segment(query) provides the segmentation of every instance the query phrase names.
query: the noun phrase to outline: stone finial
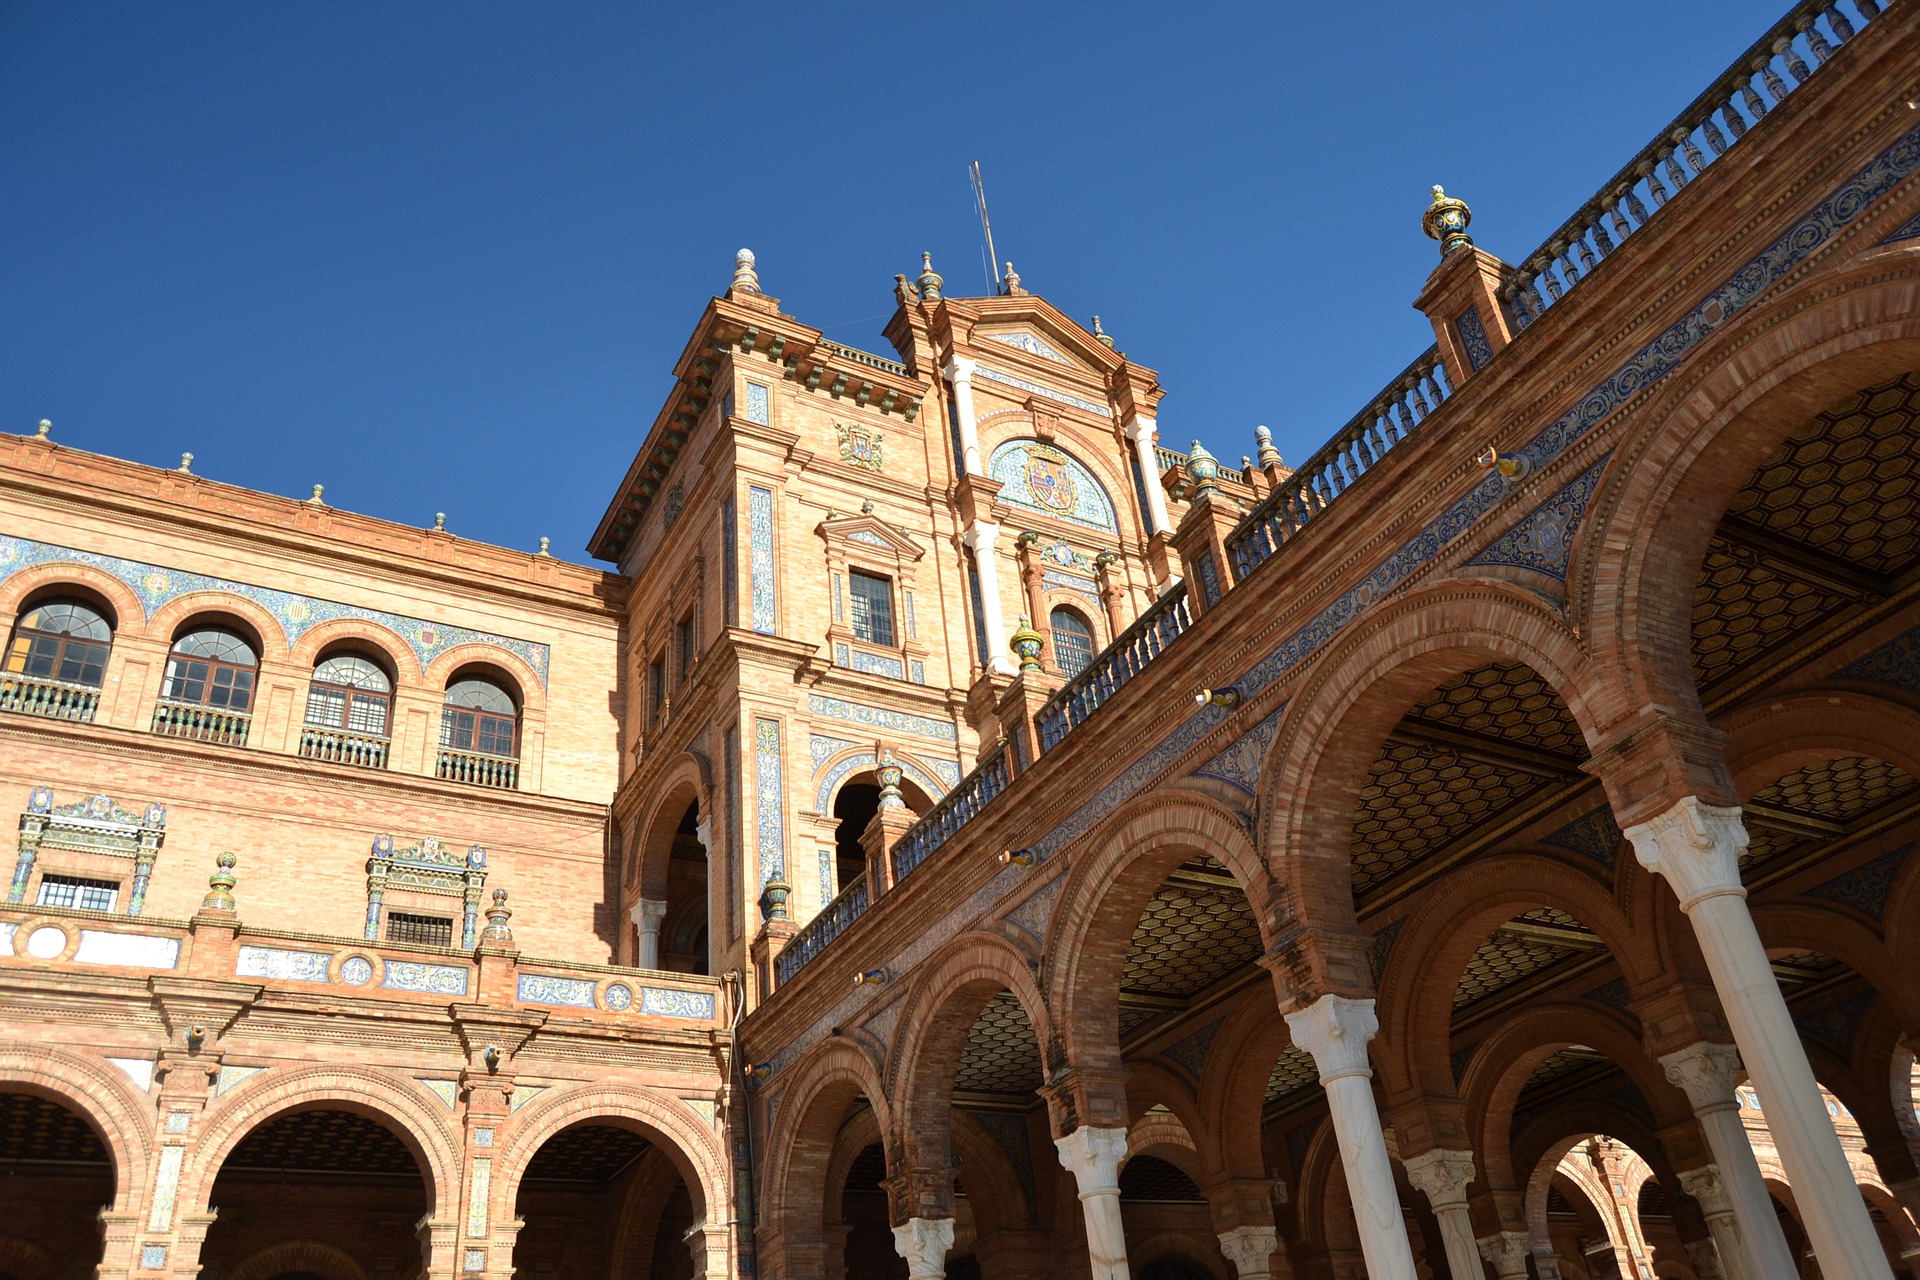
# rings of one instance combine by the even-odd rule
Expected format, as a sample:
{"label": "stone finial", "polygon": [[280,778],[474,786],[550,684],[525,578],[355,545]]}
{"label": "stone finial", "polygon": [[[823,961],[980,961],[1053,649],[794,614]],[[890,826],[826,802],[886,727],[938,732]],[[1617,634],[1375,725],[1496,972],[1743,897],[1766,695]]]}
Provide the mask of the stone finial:
{"label": "stone finial", "polygon": [[861,513],[869,515],[874,514],[875,510],[875,504],[871,498],[867,498],[862,500]]}
{"label": "stone finial", "polygon": [[317,505],[323,505],[324,486],[320,484],[316,484],[312,486],[311,495],[308,501],[312,504]]}
{"label": "stone finial", "polygon": [[1195,486],[1195,494],[1208,493],[1215,491],[1219,470],[1217,460],[1208,452],[1198,439],[1192,441],[1186,469]]}
{"label": "stone finial", "polygon": [[878,808],[905,808],[900,786],[904,770],[895,760],[890,749],[883,749],[880,755],[877,775],[880,786]]}
{"label": "stone finial", "polygon": [[1257,447],[1256,454],[1259,464],[1263,467],[1270,466],[1279,467],[1284,465],[1283,458],[1272,442],[1271,431],[1266,425],[1260,425],[1255,427],[1255,434]]}
{"label": "stone finial", "polygon": [[942,299],[943,278],[935,272],[931,264],[931,252],[922,252],[923,270],[916,283],[924,300],[931,301]]}
{"label": "stone finial", "polygon": [[537,555],[546,556],[550,555],[550,538],[542,535],[539,539]]}
{"label": "stone finial", "polygon": [[1042,671],[1039,658],[1044,642],[1043,637],[1033,628],[1030,617],[1022,614],[1019,618],[1019,625],[1010,638],[1010,647],[1019,658],[1021,673]]}
{"label": "stone finial", "polygon": [[1463,201],[1446,196],[1442,187],[1437,184],[1432,187],[1432,202],[1422,216],[1422,228],[1427,237],[1440,241],[1440,249],[1443,257],[1459,249],[1472,246],[1473,242],[1467,231],[1472,216],[1469,208]]}
{"label": "stone finial", "polygon": [[764,890],[766,901],[766,916],[769,921],[787,919],[787,902],[791,892],[791,885],[777,876],[765,883]]}
{"label": "stone finial", "polygon": [[202,903],[202,910],[237,911],[237,905],[232,893],[236,880],[233,869],[237,863],[237,855],[231,851],[223,851],[216,856],[216,871],[209,879],[210,888]]}
{"label": "stone finial", "polygon": [[1092,332],[1097,342],[1109,349],[1114,349],[1115,345],[1114,339],[1103,330],[1100,317],[1096,314],[1092,318]]}
{"label": "stone finial", "polygon": [[1026,292],[1021,286],[1021,279],[1010,260],[1004,264],[1004,290],[1007,295],[1013,296],[1022,295]]}
{"label": "stone finial", "polygon": [[181,456],[181,460],[177,469],[179,473],[186,474],[191,474],[191,466],[195,455],[191,452],[183,452]]}
{"label": "stone finial", "polygon": [[433,530],[445,532],[446,512],[435,512]]}
{"label": "stone finial", "polygon": [[507,944],[512,942],[513,936],[509,922],[513,912],[507,907],[508,891],[502,887],[492,891],[492,904],[485,913],[487,923],[482,932],[483,942]]}
{"label": "stone finial", "polygon": [[736,252],[734,272],[731,283],[731,289],[738,292],[758,294],[760,289],[755,256],[751,250],[742,247]]}
{"label": "stone finial", "polygon": [[42,440],[48,440],[50,433],[52,424],[50,419],[41,419],[38,424],[36,434],[36,438]]}

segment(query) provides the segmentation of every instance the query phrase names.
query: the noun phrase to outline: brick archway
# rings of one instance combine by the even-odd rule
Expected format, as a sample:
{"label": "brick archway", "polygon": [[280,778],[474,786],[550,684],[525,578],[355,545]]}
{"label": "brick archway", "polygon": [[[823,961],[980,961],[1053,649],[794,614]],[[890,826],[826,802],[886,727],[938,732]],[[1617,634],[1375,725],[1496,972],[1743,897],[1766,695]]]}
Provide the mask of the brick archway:
{"label": "brick archway", "polygon": [[1689,656],[1693,592],[1711,538],[1730,502],[1772,450],[1839,397],[1920,366],[1920,248],[1873,252],[1837,270],[1825,272],[1754,309],[1705,341],[1645,408],[1637,413],[1634,431],[1620,442],[1594,496],[1573,569],[1570,611],[1592,647],[1594,665],[1626,694],[1620,710],[1661,706],[1686,719],[1700,716]]}
{"label": "brick archway", "polygon": [[367,1272],[344,1251],[320,1241],[299,1241],[272,1245],[253,1254],[227,1273],[227,1280],[269,1280],[288,1272],[308,1273],[326,1280],[368,1280]]}
{"label": "brick archway", "polygon": [[1198,1095],[1203,1121],[1199,1127],[1213,1137],[1208,1150],[1218,1161],[1217,1174],[1240,1178],[1266,1178],[1268,1171],[1262,1136],[1266,1089],[1276,1064],[1293,1042],[1268,987],[1262,984],[1243,997],[1238,1007],[1225,1018],[1210,1050]]}
{"label": "brick archway", "polygon": [[1810,764],[1846,756],[1872,756],[1896,765],[1914,777],[1920,777],[1920,712],[1885,699],[1847,690],[1811,690],[1740,709],[1718,726],[1729,735],[1723,751],[1740,800],[1746,800],[1786,774]]}
{"label": "brick archway", "polygon": [[103,1137],[114,1166],[114,1192],[110,1213],[134,1213],[141,1207],[152,1178],[152,1103],[136,1093],[123,1074],[108,1065],[77,1054],[32,1045],[0,1048],[0,1088],[17,1089],[55,1101],[87,1120]]}
{"label": "brick archway", "polygon": [[877,1065],[851,1039],[829,1038],[784,1067],[750,1104],[767,1118],[764,1143],[756,1149],[760,1232],[758,1261],[767,1280],[804,1280],[822,1274],[825,1256],[825,1178],[842,1125],[855,1099],[863,1098],[872,1111],[878,1133],[884,1135],[890,1173],[894,1158],[895,1121],[889,1095]]}

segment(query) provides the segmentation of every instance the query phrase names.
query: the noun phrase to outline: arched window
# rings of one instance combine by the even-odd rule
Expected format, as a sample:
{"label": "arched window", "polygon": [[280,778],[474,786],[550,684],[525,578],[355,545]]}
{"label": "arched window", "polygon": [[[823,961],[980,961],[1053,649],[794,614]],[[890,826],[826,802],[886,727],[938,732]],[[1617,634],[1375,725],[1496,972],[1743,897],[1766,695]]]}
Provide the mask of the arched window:
{"label": "arched window", "polygon": [[497,684],[483,678],[466,678],[448,686],[443,715],[441,742],[443,747],[511,759],[516,757],[517,708],[511,696]]}
{"label": "arched window", "polygon": [[350,653],[328,657],[316,666],[310,687],[306,713],[306,725],[318,728],[335,729],[384,739],[389,736],[392,682],[384,671],[369,659]]}
{"label": "arched window", "polygon": [[5,673],[93,688],[101,685],[112,638],[112,625],[96,609],[74,598],[57,598],[42,602],[19,617],[5,657]]}
{"label": "arched window", "polygon": [[1050,616],[1053,652],[1056,664],[1069,679],[1076,676],[1090,665],[1094,653],[1093,634],[1091,627],[1081,615],[1071,609],[1060,607],[1052,610]]}
{"label": "arched window", "polygon": [[259,657],[249,642],[234,631],[216,625],[192,630],[175,641],[169,656],[162,693],[163,700],[179,704],[208,707],[241,714],[251,713]]}

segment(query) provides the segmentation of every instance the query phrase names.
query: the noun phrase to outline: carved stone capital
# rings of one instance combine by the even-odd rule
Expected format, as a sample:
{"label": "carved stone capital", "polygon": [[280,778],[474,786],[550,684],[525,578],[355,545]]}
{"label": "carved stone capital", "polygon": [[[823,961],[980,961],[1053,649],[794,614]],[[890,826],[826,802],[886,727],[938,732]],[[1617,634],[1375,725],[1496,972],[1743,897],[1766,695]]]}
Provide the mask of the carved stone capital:
{"label": "carved stone capital", "polygon": [[1523,1277],[1527,1275],[1527,1260],[1531,1253],[1531,1242],[1528,1233],[1519,1231],[1504,1231],[1493,1235],[1478,1238],[1476,1242],[1482,1257],[1494,1268],[1497,1276],[1504,1280],[1510,1277]]}
{"label": "carved stone capital", "polygon": [[961,534],[961,542],[978,556],[992,552],[1000,532],[1000,525],[982,520],[976,520]]}
{"label": "carved stone capital", "polygon": [[1704,1214],[1710,1217],[1723,1214],[1731,1214],[1735,1211],[1728,1190],[1717,1165],[1710,1164],[1691,1170],[1679,1171],[1677,1175],[1682,1190],[1699,1203]]}
{"label": "carved stone capital", "polygon": [[1371,1077],[1366,1047],[1379,1028],[1373,998],[1358,999],[1328,994],[1306,1007],[1284,1015],[1294,1043],[1306,1050],[1313,1058],[1323,1084],[1345,1076]]}
{"label": "carved stone capital", "polygon": [[1064,1137],[1055,1138],[1055,1143],[1063,1167],[1074,1175],[1081,1198],[1102,1194],[1118,1194],[1118,1167],[1127,1154],[1127,1134],[1125,1128],[1098,1128],[1083,1125]]}
{"label": "carved stone capital", "polygon": [[1153,416],[1137,415],[1127,422],[1124,429],[1127,438],[1137,444],[1143,439],[1151,445],[1157,429],[1157,422]]}
{"label": "carved stone capital", "polygon": [[1710,1238],[1683,1242],[1701,1280],[1725,1280],[1725,1274],[1716,1245]]}
{"label": "carved stone capital", "polygon": [[1245,1225],[1219,1234],[1218,1238],[1222,1252],[1235,1266],[1237,1275],[1244,1280],[1269,1277],[1272,1256],[1278,1245],[1277,1230],[1271,1226]]}
{"label": "carved stone capital", "polygon": [[1469,1150],[1453,1150],[1436,1148],[1402,1160],[1403,1166],[1412,1185],[1425,1194],[1435,1209],[1451,1205],[1466,1205],[1466,1189],[1475,1177],[1473,1153]]}
{"label": "carved stone capital", "polygon": [[652,933],[657,932],[663,919],[667,913],[669,904],[663,900],[640,899],[636,901],[630,912],[630,920],[641,932]]}
{"label": "carved stone capital", "polygon": [[1746,895],[1739,876],[1739,854],[1749,844],[1739,808],[1706,805],[1696,796],[1686,796],[1662,813],[1625,831],[1642,866],[1666,878],[1679,898],[1682,911],[1687,911],[1704,898],[1725,894]]}
{"label": "carved stone capital", "polygon": [[907,1261],[909,1280],[945,1280],[945,1256],[954,1239],[954,1221],[950,1218],[937,1219],[911,1218],[906,1223],[892,1227],[897,1252]]}
{"label": "carved stone capital", "polygon": [[1734,1091],[1734,1078],[1742,1066],[1736,1046],[1712,1044],[1702,1041],[1676,1052],[1663,1055],[1658,1059],[1670,1081],[1685,1092],[1695,1113],[1738,1106]]}

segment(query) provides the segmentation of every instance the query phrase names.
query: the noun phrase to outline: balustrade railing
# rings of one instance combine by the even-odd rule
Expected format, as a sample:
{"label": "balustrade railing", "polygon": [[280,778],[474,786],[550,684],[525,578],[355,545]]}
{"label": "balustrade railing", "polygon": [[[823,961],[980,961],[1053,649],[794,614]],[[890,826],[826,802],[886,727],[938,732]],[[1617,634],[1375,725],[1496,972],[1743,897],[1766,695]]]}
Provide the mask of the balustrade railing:
{"label": "balustrade railing", "polygon": [[902,376],[908,376],[908,370],[904,364],[829,340],[825,344],[833,351],[846,359],[877,369]]}
{"label": "balustrade railing", "polygon": [[156,705],[151,729],[156,734],[227,746],[245,746],[250,732],[251,715],[218,708],[162,701]]}
{"label": "balustrade railing", "polygon": [[100,689],[23,675],[0,676],[0,711],[19,713],[86,723],[93,721],[99,701]]}
{"label": "balustrade railing", "polygon": [[981,761],[978,766],[912,827],[905,832],[890,852],[892,873],[896,883],[902,880],[1007,787],[1012,777],[1011,752],[1003,745]]}
{"label": "balustrade railing", "polygon": [[[1162,474],[1183,466],[1189,461],[1189,455],[1160,446],[1154,446],[1158,471]],[[1246,475],[1243,469],[1220,466],[1217,471],[1220,478],[1233,482],[1242,483],[1246,482]]]}
{"label": "balustrade railing", "polygon": [[1117,691],[1152,663],[1191,623],[1187,583],[1179,583],[1167,591],[1078,674],[1050,698],[1034,718],[1042,751],[1051,749]]}
{"label": "balustrade railing", "polygon": [[513,759],[441,747],[438,753],[436,776],[441,779],[471,785],[503,789],[517,788],[518,772],[518,761]]}
{"label": "balustrade railing", "polygon": [[776,985],[783,985],[805,964],[842,933],[867,910],[871,896],[864,872],[844,886],[831,902],[790,940],[775,962]]}
{"label": "balustrade railing", "polygon": [[1436,346],[1428,349],[1379,393],[1366,407],[1243,519],[1226,541],[1235,581],[1243,579],[1297,534],[1452,395]]}
{"label": "balustrade railing", "polygon": [[302,729],[299,754],[305,758],[377,769],[386,769],[390,743],[388,739],[337,730],[307,726]]}
{"label": "balustrade railing", "polygon": [[[1725,152],[1824,63],[1836,47],[1854,36],[1857,27],[1838,3],[1802,0],[1737,60],[1515,270],[1501,286],[1514,328],[1524,329],[1592,272],[1618,245],[1652,219],[1671,197]],[[1874,0],[1853,0],[1860,26],[1873,21],[1885,7]]]}

